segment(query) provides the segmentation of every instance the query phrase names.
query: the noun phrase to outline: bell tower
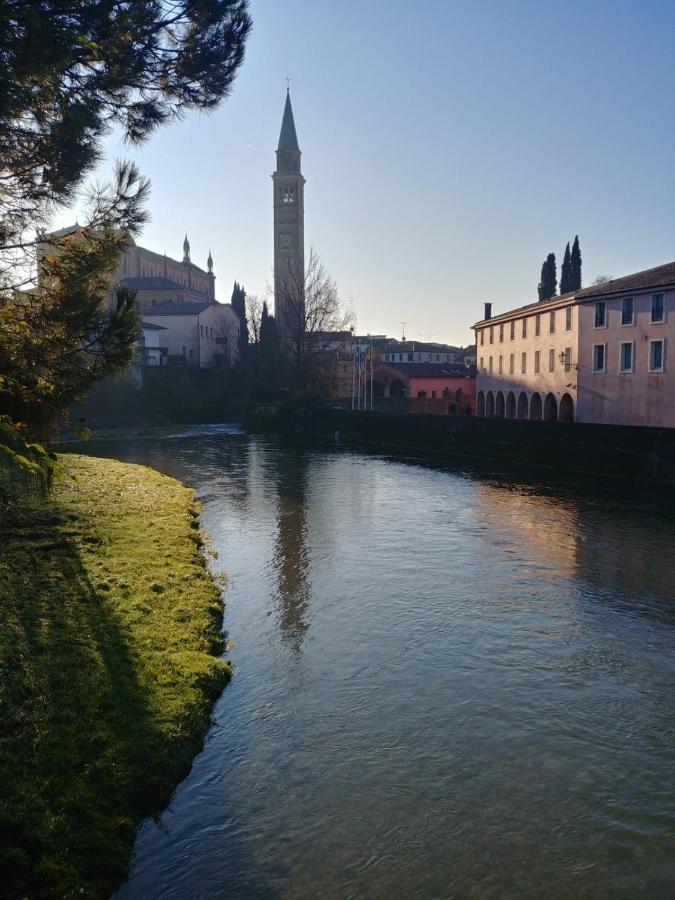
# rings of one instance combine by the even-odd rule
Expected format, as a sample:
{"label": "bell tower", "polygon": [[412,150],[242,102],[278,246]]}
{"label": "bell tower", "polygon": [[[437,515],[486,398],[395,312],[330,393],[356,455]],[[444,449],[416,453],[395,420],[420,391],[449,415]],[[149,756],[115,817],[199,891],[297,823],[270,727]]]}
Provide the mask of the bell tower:
{"label": "bell tower", "polygon": [[294,121],[289,89],[287,93],[278,147],[276,153],[277,160],[276,171],[272,174],[274,195],[274,268],[275,316],[278,332],[282,341],[297,333],[298,324],[303,321],[304,237],[304,188],[305,180],[301,172],[301,156]]}

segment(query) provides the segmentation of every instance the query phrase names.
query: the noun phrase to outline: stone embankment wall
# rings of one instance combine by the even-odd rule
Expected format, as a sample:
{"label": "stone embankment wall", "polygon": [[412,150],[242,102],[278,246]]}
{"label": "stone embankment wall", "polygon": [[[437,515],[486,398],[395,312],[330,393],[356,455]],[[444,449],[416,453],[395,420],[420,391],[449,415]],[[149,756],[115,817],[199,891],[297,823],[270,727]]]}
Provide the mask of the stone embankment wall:
{"label": "stone embankment wall", "polygon": [[637,427],[468,417],[346,411],[331,409],[316,412],[313,418],[314,431],[332,435],[338,430],[345,441],[351,438],[375,444],[439,451],[453,455],[575,472],[593,473],[656,482],[675,484],[675,429]]}

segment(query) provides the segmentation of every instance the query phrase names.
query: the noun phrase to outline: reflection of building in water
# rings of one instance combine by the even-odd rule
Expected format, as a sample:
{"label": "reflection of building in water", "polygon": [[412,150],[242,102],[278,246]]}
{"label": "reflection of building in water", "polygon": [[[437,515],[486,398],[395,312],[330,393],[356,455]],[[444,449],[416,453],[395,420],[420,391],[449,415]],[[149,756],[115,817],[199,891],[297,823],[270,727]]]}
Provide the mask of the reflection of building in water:
{"label": "reflection of building in water", "polygon": [[508,544],[510,534],[514,534],[514,544],[518,549],[521,564],[551,569],[553,574],[566,578],[573,578],[576,571],[576,558],[579,527],[579,504],[569,498],[545,496],[521,485],[498,485],[477,481],[476,486],[476,507],[481,519],[502,542]]}
{"label": "reflection of building in water", "polygon": [[[618,502],[619,509],[607,497],[601,502],[591,502],[584,505],[579,539],[577,543],[577,577],[582,577],[609,598],[629,603],[636,613],[656,614],[671,621],[675,620],[675,532],[672,508],[660,507],[656,500],[656,508],[626,508],[626,494],[622,493]],[[644,491],[637,499],[639,503],[645,503]]]}
{"label": "reflection of building in water", "polygon": [[[481,520],[508,550],[511,534],[523,567],[545,567],[548,575],[573,580],[586,598],[611,604],[628,605],[637,613],[675,620],[675,532],[672,512],[666,508],[626,507],[628,499],[623,489],[616,506],[609,492],[594,492],[592,487],[576,487],[573,498],[563,489],[558,497],[529,486],[499,485],[477,482],[475,498]],[[643,505],[646,499],[643,492],[637,499]]]}
{"label": "reflection of building in water", "polygon": [[304,454],[295,455],[281,452],[278,457],[278,466],[276,482],[277,496],[278,532],[274,556],[274,564],[277,576],[280,622],[282,637],[296,651],[301,650],[303,641],[308,628],[307,616],[310,599],[310,588],[308,576],[309,558],[307,527],[306,486],[308,459]]}

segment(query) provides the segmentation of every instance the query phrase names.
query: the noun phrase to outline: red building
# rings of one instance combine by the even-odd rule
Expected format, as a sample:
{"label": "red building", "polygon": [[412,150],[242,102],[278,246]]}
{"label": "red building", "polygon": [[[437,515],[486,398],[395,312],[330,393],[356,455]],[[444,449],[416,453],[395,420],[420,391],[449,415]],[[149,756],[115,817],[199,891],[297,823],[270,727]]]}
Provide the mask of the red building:
{"label": "red building", "polygon": [[476,398],[476,369],[439,363],[380,363],[374,370],[374,398],[407,398],[409,412],[422,412],[442,414],[474,414]]}

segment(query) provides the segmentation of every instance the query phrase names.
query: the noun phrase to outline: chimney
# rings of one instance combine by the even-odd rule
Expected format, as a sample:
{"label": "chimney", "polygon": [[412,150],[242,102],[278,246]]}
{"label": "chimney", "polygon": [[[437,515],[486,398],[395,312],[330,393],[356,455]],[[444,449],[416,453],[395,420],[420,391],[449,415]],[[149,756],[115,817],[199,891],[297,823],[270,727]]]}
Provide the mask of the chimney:
{"label": "chimney", "polygon": [[492,303],[490,302],[485,302],[484,307],[485,307],[485,311],[484,318],[486,320],[491,319],[492,313]]}

